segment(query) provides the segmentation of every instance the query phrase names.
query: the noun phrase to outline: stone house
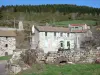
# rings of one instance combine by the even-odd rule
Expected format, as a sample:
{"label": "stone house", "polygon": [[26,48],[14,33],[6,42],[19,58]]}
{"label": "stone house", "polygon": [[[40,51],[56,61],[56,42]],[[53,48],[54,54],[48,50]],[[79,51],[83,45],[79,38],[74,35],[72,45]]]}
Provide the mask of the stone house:
{"label": "stone house", "polygon": [[[8,27],[0,27],[0,56],[5,56],[5,55],[12,55],[14,50],[15,50],[18,44],[20,45],[19,42],[21,40],[18,37],[20,37],[21,35],[18,35],[19,32],[20,34],[22,33],[22,31],[24,31],[24,28],[23,28],[23,22],[21,21],[18,22],[18,28],[8,28]],[[18,37],[15,36],[18,36]],[[22,40],[22,39],[21,39]]]}
{"label": "stone house", "polygon": [[16,41],[15,37],[16,35],[15,31],[11,30],[0,30],[0,56],[10,55],[13,54],[13,50],[17,49],[16,48]]}
{"label": "stone house", "polygon": [[59,48],[62,48],[66,50],[70,49],[74,49],[75,48],[79,49],[81,46],[82,41],[83,41],[88,37],[92,37],[92,32],[90,31],[90,27],[85,24],[82,25],[78,24],[70,24],[68,28],[64,27],[60,27],[48,26],[34,26],[33,24],[32,31],[32,38],[31,47],[32,49],[36,49],[37,47],[43,49],[45,53],[54,51],[58,51]]}

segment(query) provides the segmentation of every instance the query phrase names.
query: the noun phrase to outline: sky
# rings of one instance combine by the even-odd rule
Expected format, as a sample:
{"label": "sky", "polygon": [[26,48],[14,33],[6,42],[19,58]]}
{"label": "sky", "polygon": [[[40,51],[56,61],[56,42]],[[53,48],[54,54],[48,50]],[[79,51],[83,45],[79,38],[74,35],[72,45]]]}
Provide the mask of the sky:
{"label": "sky", "polygon": [[74,4],[84,6],[88,6],[98,8],[100,8],[100,0],[0,0],[0,6],[5,5],[24,5],[22,4],[26,5],[30,5],[28,4],[35,5],[48,4]]}

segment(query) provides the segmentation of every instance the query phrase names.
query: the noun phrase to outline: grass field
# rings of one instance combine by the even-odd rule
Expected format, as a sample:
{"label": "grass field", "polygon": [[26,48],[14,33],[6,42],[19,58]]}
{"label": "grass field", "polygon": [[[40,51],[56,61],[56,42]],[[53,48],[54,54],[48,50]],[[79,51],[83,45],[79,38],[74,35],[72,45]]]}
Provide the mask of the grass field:
{"label": "grass field", "polygon": [[91,25],[95,25],[96,23],[96,21],[88,20],[71,20],[69,21],[65,21],[57,22],[53,23],[58,26],[68,26],[70,24],[84,24]]}
{"label": "grass field", "polygon": [[41,65],[43,66],[39,65],[35,65],[32,67],[33,68],[22,72],[16,75],[100,75],[100,65],[98,64],[76,64],[74,65],[63,65],[59,66],[53,65]]}
{"label": "grass field", "polygon": [[0,60],[8,60],[13,56],[11,55],[7,56],[4,56],[0,57]]}

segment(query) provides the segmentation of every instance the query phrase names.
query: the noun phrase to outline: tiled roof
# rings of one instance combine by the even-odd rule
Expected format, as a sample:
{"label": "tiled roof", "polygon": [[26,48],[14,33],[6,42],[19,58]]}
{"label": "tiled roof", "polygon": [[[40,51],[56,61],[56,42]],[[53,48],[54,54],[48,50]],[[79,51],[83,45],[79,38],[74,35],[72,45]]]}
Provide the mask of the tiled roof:
{"label": "tiled roof", "polygon": [[42,31],[49,32],[69,32],[69,28],[63,27],[59,27],[47,26],[36,26],[37,29],[42,32]]}
{"label": "tiled roof", "polygon": [[13,36],[17,36],[16,35],[15,31],[11,30],[0,30],[0,37],[3,36],[11,36],[9,37]]}
{"label": "tiled roof", "polygon": [[83,33],[88,31],[86,30],[73,30],[70,32],[77,33]]}
{"label": "tiled roof", "polygon": [[38,31],[43,32],[67,32],[78,33],[82,33],[87,32],[87,29],[81,30],[72,30],[71,32],[69,28],[62,27],[58,27],[48,26],[35,26]]}
{"label": "tiled roof", "polygon": [[70,26],[84,26],[86,24],[70,24]]}

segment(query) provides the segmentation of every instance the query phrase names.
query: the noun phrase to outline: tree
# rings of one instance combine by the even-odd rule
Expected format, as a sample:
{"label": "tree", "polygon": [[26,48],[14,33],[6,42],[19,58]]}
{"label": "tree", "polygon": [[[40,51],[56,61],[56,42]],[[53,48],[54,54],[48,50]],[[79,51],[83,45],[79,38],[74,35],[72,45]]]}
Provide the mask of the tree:
{"label": "tree", "polygon": [[2,13],[1,8],[0,10],[0,20],[1,20],[3,16]]}
{"label": "tree", "polygon": [[32,66],[32,64],[38,62],[36,61],[37,57],[37,50],[31,50],[33,49],[29,50],[31,49],[27,50],[21,54],[21,58],[23,62],[24,60],[24,63],[30,65],[28,66]]}

